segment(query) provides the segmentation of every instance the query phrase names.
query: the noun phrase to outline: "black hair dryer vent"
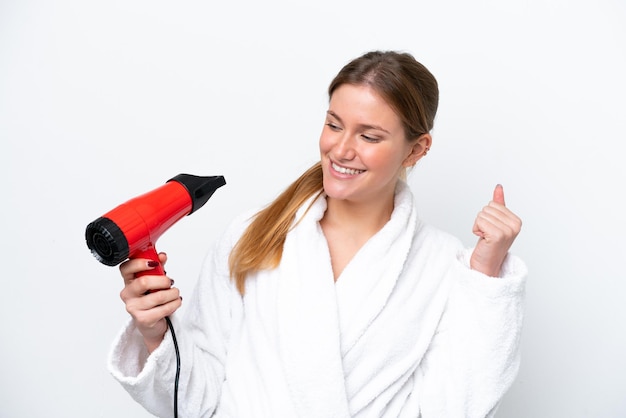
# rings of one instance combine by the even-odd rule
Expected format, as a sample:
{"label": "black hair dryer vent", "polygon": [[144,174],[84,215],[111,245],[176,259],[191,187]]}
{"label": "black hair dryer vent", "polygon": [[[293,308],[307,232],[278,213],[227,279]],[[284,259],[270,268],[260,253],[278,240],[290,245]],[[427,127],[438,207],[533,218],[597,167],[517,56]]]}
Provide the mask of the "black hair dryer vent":
{"label": "black hair dryer vent", "polygon": [[[204,205],[218,188],[226,184],[224,176],[197,176],[186,174],[178,174],[163,185],[149,192],[134,198],[118,206],[89,224],[86,229],[86,242],[93,255],[102,263],[113,267],[129,258],[145,258],[159,262],[155,244],[160,236],[180,219],[194,212]],[[158,267],[143,274],[165,274],[160,262]]]}

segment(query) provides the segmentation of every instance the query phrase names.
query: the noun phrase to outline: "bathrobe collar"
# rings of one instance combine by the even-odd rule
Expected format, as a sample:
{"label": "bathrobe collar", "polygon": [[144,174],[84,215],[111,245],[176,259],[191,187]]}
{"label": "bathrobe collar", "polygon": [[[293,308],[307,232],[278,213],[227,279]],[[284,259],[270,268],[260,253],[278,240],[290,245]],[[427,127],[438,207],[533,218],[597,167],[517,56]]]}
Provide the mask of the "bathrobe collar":
{"label": "bathrobe collar", "polygon": [[404,181],[400,181],[396,189],[394,210],[390,221],[362,247],[346,267],[335,284],[327,242],[319,223],[327,207],[324,194],[301,208],[296,217],[297,225],[288,235],[284,246],[282,260],[278,269],[280,274],[278,297],[279,332],[281,356],[285,364],[285,372],[297,411],[301,417],[349,417],[342,358],[366,331],[369,325],[384,307],[403,268],[416,225],[416,216],[410,190]]}

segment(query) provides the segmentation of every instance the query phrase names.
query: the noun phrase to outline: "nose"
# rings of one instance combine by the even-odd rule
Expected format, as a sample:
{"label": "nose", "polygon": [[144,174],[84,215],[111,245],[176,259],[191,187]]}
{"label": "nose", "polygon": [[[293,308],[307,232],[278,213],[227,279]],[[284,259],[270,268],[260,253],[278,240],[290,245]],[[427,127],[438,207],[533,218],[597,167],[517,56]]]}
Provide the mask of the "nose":
{"label": "nose", "polygon": [[334,147],[333,152],[334,156],[338,159],[344,161],[349,161],[355,158],[356,155],[354,139],[352,135],[348,132],[346,132],[339,137]]}

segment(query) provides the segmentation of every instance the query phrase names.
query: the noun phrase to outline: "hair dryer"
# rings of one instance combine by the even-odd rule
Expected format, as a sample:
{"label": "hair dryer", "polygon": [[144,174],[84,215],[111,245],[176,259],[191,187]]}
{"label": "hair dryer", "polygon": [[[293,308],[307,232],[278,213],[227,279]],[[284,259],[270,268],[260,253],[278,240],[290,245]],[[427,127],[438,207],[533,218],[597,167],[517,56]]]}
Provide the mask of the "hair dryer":
{"label": "hair dryer", "polygon": [[226,184],[224,176],[214,176],[202,177],[186,174],[179,174],[160,187],[130,200],[120,205],[89,224],[86,229],[86,242],[93,255],[104,265],[114,266],[129,258],[146,258],[158,262],[159,266],[142,274],[165,274],[158,257],[154,244],[162,234],[183,217],[192,213],[204,205],[218,188]]}

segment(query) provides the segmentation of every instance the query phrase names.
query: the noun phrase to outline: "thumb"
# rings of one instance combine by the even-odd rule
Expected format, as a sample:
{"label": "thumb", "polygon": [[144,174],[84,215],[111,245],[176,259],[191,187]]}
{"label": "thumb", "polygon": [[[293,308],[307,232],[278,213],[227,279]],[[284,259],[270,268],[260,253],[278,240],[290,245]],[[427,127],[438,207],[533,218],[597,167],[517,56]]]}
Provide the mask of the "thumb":
{"label": "thumb", "polygon": [[497,184],[495,188],[493,195],[493,201],[500,204],[505,205],[504,194],[503,187],[501,184]]}

